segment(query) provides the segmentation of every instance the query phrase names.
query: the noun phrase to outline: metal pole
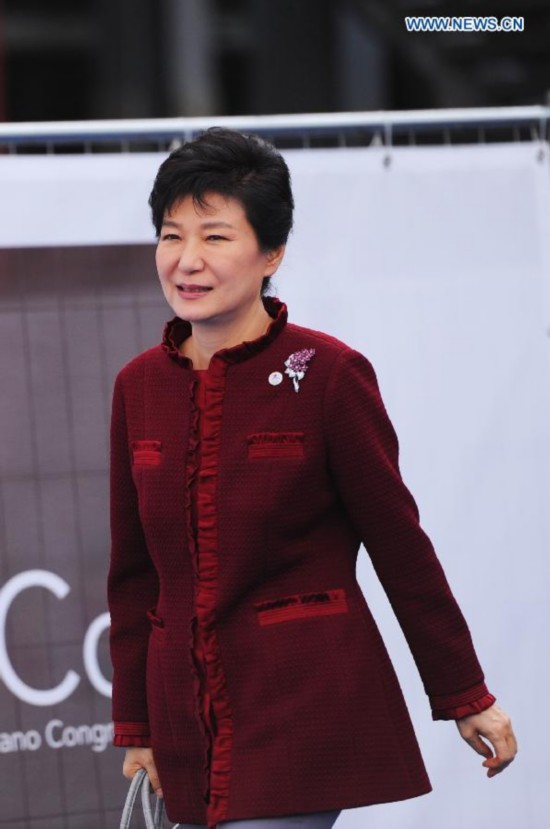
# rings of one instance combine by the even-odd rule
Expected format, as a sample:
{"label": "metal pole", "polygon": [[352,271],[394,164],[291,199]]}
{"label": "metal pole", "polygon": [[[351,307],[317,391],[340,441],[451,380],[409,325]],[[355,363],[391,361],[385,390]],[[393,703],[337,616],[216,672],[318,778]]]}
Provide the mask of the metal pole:
{"label": "metal pole", "polygon": [[464,127],[536,127],[538,135],[545,135],[550,117],[550,106],[527,106],[521,107],[467,108],[456,109],[299,114],[252,116],[234,116],[59,122],[35,122],[0,124],[0,144],[15,143],[22,144],[54,142],[72,142],[76,143],[146,139],[150,141],[169,140],[192,136],[213,125],[225,126],[233,129],[277,136],[299,135],[305,132],[312,134],[337,134],[342,131],[363,130],[389,132],[394,135],[407,133],[411,128],[416,131]]}
{"label": "metal pole", "polygon": [[215,112],[219,104],[219,95],[217,87],[215,69],[214,15],[212,0],[164,0],[163,27],[165,31],[166,50],[164,72],[169,110],[182,115],[207,116]]}

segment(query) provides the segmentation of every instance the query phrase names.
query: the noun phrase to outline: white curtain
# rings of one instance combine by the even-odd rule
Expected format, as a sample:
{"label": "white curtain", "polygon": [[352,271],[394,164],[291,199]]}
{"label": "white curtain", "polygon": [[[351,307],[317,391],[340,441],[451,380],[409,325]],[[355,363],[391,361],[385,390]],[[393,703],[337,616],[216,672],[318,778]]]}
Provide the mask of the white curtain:
{"label": "white curtain", "polygon": [[277,290],[288,301],[292,320],[328,331],[365,353],[374,364],[385,402],[400,439],[402,473],[418,503],[424,528],[428,531],[470,627],[486,679],[499,704],[511,714],[521,750],[515,763],[501,775],[487,780],[480,758],[460,739],[454,723],[432,722],[418,675],[394,616],[365,555],[358,574],[398,671],[434,789],[429,796],[401,803],[348,811],[338,820],[342,827],[389,829],[462,829],[498,823],[501,827],[541,829],[548,819],[544,793],[550,771],[543,720],[550,677],[548,650],[550,575],[550,195],[547,146],[540,143],[432,148],[289,152],[297,205],[296,228]]}

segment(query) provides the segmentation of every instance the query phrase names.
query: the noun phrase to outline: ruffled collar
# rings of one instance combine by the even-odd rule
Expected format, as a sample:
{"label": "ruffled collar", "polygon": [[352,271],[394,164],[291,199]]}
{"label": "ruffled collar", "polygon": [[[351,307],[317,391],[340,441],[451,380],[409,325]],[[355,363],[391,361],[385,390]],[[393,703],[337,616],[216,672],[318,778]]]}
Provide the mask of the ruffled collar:
{"label": "ruffled collar", "polygon": [[[227,363],[235,363],[245,360],[266,348],[278,335],[286,325],[288,316],[286,304],[276,297],[265,295],[262,299],[266,311],[273,319],[265,333],[255,340],[245,341],[233,347],[220,350],[213,355],[212,360],[221,360]],[[166,354],[172,359],[184,367],[192,368],[191,360],[179,353],[179,347],[185,339],[191,335],[192,328],[190,323],[176,316],[167,322],[164,328],[161,345]]]}

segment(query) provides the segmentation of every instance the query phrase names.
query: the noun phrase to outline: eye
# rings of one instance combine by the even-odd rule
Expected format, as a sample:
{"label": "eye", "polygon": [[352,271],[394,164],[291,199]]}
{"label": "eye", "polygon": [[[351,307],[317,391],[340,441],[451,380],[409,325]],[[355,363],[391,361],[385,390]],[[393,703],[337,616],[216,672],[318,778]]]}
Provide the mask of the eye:
{"label": "eye", "polygon": [[211,234],[207,236],[207,240],[210,241],[217,241],[226,240],[226,238],[228,238],[218,234]]}
{"label": "eye", "polygon": [[161,240],[164,241],[169,241],[178,240],[179,238],[177,234],[171,233],[166,233],[161,236]]}

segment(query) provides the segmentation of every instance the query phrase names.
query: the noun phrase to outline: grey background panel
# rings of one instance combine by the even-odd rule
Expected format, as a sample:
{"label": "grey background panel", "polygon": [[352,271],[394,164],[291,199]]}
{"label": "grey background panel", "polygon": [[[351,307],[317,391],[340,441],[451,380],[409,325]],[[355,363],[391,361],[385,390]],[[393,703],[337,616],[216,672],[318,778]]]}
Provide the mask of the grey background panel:
{"label": "grey background panel", "polygon": [[[57,687],[70,669],[81,677],[71,694],[54,705],[39,706],[22,700],[6,686],[5,666],[0,662],[0,797],[0,824],[15,829],[108,829],[117,825],[128,784],[121,775],[122,751],[104,743],[110,736],[110,700],[95,689],[85,671],[82,642],[91,623],[106,610],[105,587],[109,553],[108,438],[112,387],[116,373],[130,358],[160,341],[164,324],[172,315],[163,297],[156,274],[153,245],[12,249],[0,250],[0,431],[0,587],[26,571],[43,570],[62,578],[70,590],[61,599],[39,584],[23,590],[12,601],[6,619],[6,646],[9,660],[18,678],[35,690]],[[96,659],[103,677],[110,679],[107,630],[99,638]]]}

